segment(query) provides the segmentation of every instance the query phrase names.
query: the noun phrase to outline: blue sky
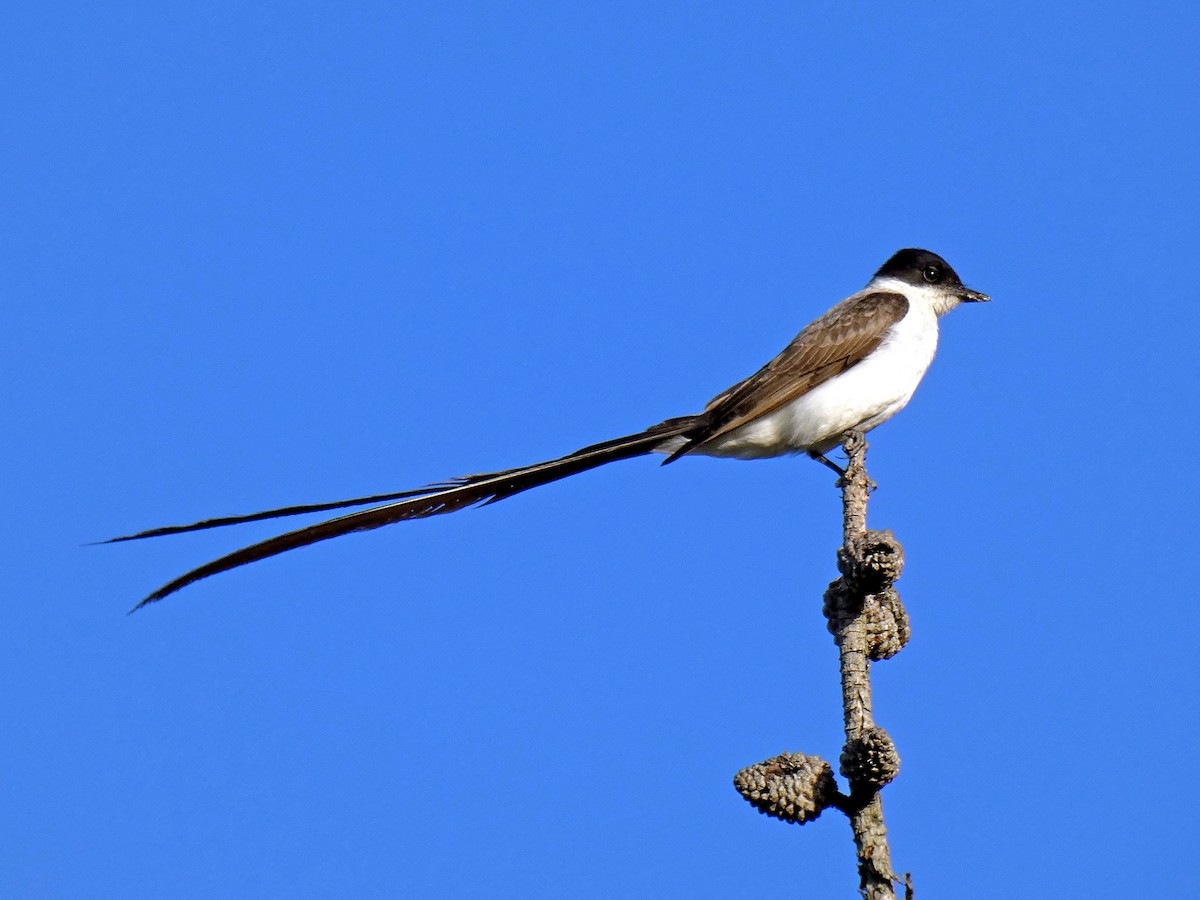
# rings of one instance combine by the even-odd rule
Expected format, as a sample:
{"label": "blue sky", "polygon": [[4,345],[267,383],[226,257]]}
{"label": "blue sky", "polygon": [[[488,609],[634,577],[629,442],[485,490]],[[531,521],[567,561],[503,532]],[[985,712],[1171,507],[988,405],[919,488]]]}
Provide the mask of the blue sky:
{"label": "blue sky", "polygon": [[841,741],[835,651],[819,612],[838,542],[839,502],[828,471],[806,460],[625,462],[480,510],[344,538],[205,581],[132,618],[124,612],[151,589],[192,566],[281,529],[269,523],[114,547],[82,543],[155,525],[388,490],[542,459],[688,411],[754,369],[901,246],[929,246],[996,301],[946,318],[939,357],[907,411],[872,434],[873,526],[893,528],[908,552],[900,589],[915,624],[912,645],[875,672],[878,718],[898,742],[904,769],[884,795],[895,861],[926,897],[1068,897],[1181,896],[1193,885],[1186,861],[1200,849],[1194,781],[1172,774],[1200,737],[1190,637],[1200,629],[1186,520],[1195,509],[1196,249],[1197,16],[1187,4],[927,4],[159,3],[33,4],[10,11],[0,41],[0,290],[3,300],[5,626],[0,631],[0,893],[7,897],[848,897],[856,884],[848,826],[835,812],[800,830],[756,815],[731,788],[735,770],[787,749],[836,758]]}

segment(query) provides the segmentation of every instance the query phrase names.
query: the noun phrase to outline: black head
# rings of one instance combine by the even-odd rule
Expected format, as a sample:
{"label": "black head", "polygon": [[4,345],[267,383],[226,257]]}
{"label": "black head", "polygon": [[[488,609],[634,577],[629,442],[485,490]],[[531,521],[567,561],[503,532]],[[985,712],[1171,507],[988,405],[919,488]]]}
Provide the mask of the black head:
{"label": "black head", "polygon": [[957,273],[942,257],[928,250],[907,247],[894,253],[875,274],[875,278],[893,278],[915,286],[941,286],[951,293],[956,293],[963,301],[984,301],[990,299],[986,295],[965,288]]}

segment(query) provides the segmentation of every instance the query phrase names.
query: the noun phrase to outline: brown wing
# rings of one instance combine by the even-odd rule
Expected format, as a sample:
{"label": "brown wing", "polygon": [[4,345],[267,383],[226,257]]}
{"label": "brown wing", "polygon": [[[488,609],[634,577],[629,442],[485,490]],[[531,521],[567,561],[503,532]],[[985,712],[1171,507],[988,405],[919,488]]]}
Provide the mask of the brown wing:
{"label": "brown wing", "polygon": [[872,292],[851,296],[805,327],[781,353],[753,375],[713,398],[706,406],[707,428],[689,437],[689,443],[673,454],[669,461],[708,441],[776,410],[857,363],[879,346],[886,331],[907,313],[909,305],[904,295],[890,292]]}

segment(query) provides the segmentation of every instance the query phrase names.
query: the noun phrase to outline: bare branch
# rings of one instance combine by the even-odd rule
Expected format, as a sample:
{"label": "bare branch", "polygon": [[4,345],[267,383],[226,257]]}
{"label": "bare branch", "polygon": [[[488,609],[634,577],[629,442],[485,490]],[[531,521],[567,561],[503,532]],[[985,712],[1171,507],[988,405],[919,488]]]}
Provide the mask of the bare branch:
{"label": "bare branch", "polygon": [[834,631],[839,650],[846,741],[841,760],[842,774],[849,780],[851,804],[848,813],[856,843],[861,892],[867,900],[895,900],[893,882],[899,880],[893,869],[879,789],[897,774],[900,760],[888,735],[874,723],[870,677],[871,651],[869,601],[878,592],[889,589],[902,564],[902,553],[890,534],[867,532],[867,503],[873,486],[865,469],[866,442],[861,434],[851,433],[844,446],[849,459],[840,484],[843,495],[843,546],[839,552],[840,581],[839,615]]}
{"label": "bare branch", "polygon": [[825,592],[824,611],[839,650],[845,741],[840,757],[840,772],[849,782],[848,794],[837,789],[829,764],[817,756],[788,752],[740,771],[734,785],[761,812],[799,825],[817,818],[823,809],[833,807],[846,814],[851,823],[857,854],[861,893],[868,900],[895,900],[895,884],[904,886],[906,900],[913,898],[911,873],[902,880],[893,870],[879,791],[899,773],[900,759],[890,735],[873,720],[870,662],[890,658],[907,644],[910,634],[909,618],[893,585],[903,569],[903,549],[890,532],[867,530],[867,502],[874,487],[865,470],[866,441],[860,433],[850,433],[844,443],[849,463],[839,479],[843,502],[843,545],[838,552],[839,576]]}

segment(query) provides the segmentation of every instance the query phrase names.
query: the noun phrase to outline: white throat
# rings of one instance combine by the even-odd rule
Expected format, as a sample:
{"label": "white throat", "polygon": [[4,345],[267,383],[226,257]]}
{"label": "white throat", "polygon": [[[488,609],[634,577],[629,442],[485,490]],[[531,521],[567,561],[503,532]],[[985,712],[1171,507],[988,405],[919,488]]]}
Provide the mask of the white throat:
{"label": "white throat", "polygon": [[923,285],[915,286],[895,278],[881,277],[872,280],[867,286],[866,290],[902,293],[907,296],[912,304],[922,306],[939,317],[944,315],[961,304],[962,300],[954,290],[938,285]]}

